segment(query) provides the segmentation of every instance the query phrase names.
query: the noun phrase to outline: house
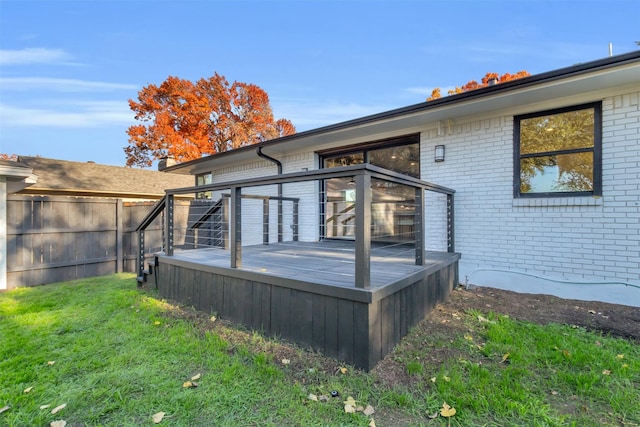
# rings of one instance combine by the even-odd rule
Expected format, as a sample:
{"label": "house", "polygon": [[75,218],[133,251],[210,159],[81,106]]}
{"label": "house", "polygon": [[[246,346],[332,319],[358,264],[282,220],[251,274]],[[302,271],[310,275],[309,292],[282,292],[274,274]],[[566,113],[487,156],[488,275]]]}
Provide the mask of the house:
{"label": "house", "polygon": [[165,189],[192,185],[193,179],[175,174],[163,174],[153,170],[106,165],[91,162],[81,162],[30,156],[18,156],[18,163],[32,169],[37,178],[36,182],[17,193],[27,195],[83,197],[117,198],[129,201],[157,200],[163,197]]}
{"label": "house", "polygon": [[[194,181],[191,177],[148,170],[102,165],[91,162],[77,162],[37,157],[19,156],[17,162],[0,160],[0,184],[4,182],[0,192],[0,289],[35,285],[125,271],[135,271],[136,249],[135,226],[154,202],[164,196],[164,189],[190,185]],[[161,241],[161,227],[156,227],[155,236],[150,235],[148,241]],[[152,247],[161,247],[159,243]]]}
{"label": "house", "polygon": [[[195,188],[166,192],[172,197],[187,192],[205,194],[213,201],[228,200],[226,238],[213,245],[226,247],[231,266],[211,265],[213,255],[189,258],[170,249],[155,260],[161,293],[217,309],[228,304],[202,283],[232,281],[242,284],[217,288],[214,292],[239,292],[225,309],[230,317],[274,333],[273,325],[294,319],[296,325],[307,322],[306,327],[274,332],[324,351],[327,340],[335,340],[324,330],[318,343],[313,336],[317,323],[327,324],[332,309],[314,305],[317,289],[300,283],[309,280],[319,283],[344,273],[338,266],[316,265],[293,244],[335,242],[344,246],[322,253],[323,262],[341,252],[355,268],[353,287],[370,293],[347,296],[354,304],[338,319],[354,325],[346,341],[328,351],[358,366],[371,367],[436,300],[447,296],[452,281],[470,285],[487,285],[532,293],[549,293],[568,298],[606,301],[640,307],[640,51],[636,51],[324,127],[168,167],[164,171],[195,176]],[[404,245],[409,248],[420,271],[405,272],[401,278],[376,285],[374,280],[404,265],[397,253],[383,252]],[[270,272],[281,242],[289,245],[288,271]],[[249,275],[243,257],[262,244],[262,267]],[[246,305],[243,310],[268,310],[272,314],[257,320],[243,313],[242,301],[271,299],[270,306]],[[280,286],[290,289],[285,301],[308,289],[313,296],[282,304]],[[341,356],[342,345],[349,347],[361,332],[368,339]],[[195,249],[195,238],[177,240],[174,248]],[[255,283],[270,283],[267,297],[263,297]],[[241,197],[263,198],[263,208]],[[283,306],[289,317],[274,318]],[[215,209],[211,208],[200,217],[210,218]],[[369,305],[360,308],[354,302],[363,300]],[[193,290],[181,286],[193,281]],[[397,307],[386,313],[385,304]],[[167,221],[167,236],[173,226]],[[401,328],[390,335],[387,329]],[[385,299],[396,294],[395,302]]]}
{"label": "house", "polygon": [[[260,144],[259,150],[281,162],[284,173],[324,168],[361,162],[367,157],[370,163],[449,187],[456,191],[455,214],[455,247],[461,253],[460,274],[462,283],[498,286],[523,292],[544,292],[575,299],[593,299],[640,306],[640,200],[640,51],[568,67],[518,80],[301,133]],[[214,183],[273,174],[276,167],[256,155],[255,147],[243,148],[170,167],[167,171],[192,174],[202,181],[206,177]],[[403,164],[399,166],[393,153],[403,150]]]}

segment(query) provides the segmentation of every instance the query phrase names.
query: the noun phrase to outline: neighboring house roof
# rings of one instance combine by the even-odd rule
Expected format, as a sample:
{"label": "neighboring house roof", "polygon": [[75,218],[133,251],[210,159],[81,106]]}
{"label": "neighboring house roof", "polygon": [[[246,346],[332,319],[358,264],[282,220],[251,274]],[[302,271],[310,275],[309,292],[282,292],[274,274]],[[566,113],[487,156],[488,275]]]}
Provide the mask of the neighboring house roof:
{"label": "neighboring house roof", "polygon": [[629,53],[572,66],[438,99],[303,132],[279,138],[167,167],[164,171],[185,174],[194,174],[206,172],[232,161],[246,161],[257,157],[255,150],[261,146],[269,156],[300,150],[317,149],[324,145],[366,140],[366,138],[378,138],[397,136],[401,132],[419,131],[427,124],[504,109],[512,109],[515,114],[522,114],[516,111],[524,105],[544,102],[551,99],[570,98],[583,94],[605,93],[615,88],[637,86],[640,82],[640,50]]}
{"label": "neighboring house roof", "polygon": [[128,198],[143,199],[156,199],[165,195],[165,189],[187,187],[194,185],[193,177],[188,176],[142,169],[97,164],[92,162],[78,162],[37,157],[19,156],[18,163],[30,168],[37,177],[37,182],[19,193],[22,194],[55,195]]}

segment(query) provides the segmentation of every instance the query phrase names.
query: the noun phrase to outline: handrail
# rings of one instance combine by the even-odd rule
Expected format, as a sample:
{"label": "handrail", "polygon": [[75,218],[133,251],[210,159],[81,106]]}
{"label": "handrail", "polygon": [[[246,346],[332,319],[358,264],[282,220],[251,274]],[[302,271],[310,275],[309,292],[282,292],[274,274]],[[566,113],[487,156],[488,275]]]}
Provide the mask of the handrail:
{"label": "handrail", "polygon": [[135,231],[139,232],[140,231],[146,229],[157,217],[161,212],[165,209],[167,196],[165,195],[154,205],[151,211],[147,214],[136,228]]}
{"label": "handrail", "polygon": [[145,280],[144,259],[145,255],[144,251],[145,231],[148,226],[161,214],[166,207],[167,203],[167,195],[166,195],[156,203],[148,214],[147,214],[136,228],[135,230],[138,234],[138,241],[137,268],[137,280],[140,285]]}
{"label": "handrail", "polygon": [[[284,200],[289,198],[278,197],[243,195],[243,189],[285,184],[325,180],[339,178],[349,178],[354,182],[356,195],[354,206],[355,234],[355,287],[364,288],[370,286],[372,203],[371,183],[374,178],[413,188],[414,192],[416,222],[414,243],[416,265],[425,265],[424,191],[430,191],[446,195],[447,203],[447,251],[454,252],[454,190],[366,163],[341,167],[298,172],[196,186],[166,190],[167,200],[166,204],[167,212],[166,218],[165,255],[173,256],[173,231],[172,200],[174,196],[180,194],[204,192],[224,192],[229,199],[229,234],[230,268],[242,268],[242,197],[264,199],[263,211],[268,216],[268,199]],[[294,225],[294,241],[297,240],[298,203],[296,199],[289,199],[294,201],[293,209]],[[266,244],[268,244],[268,229],[262,229]]]}

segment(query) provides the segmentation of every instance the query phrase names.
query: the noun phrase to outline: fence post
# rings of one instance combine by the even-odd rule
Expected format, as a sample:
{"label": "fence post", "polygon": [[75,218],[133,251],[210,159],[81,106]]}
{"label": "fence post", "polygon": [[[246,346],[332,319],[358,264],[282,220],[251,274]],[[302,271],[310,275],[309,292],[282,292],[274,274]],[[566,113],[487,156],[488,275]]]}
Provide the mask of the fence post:
{"label": "fence post", "polygon": [[116,199],[116,216],[115,220],[116,224],[116,273],[122,273],[124,269],[123,243],[124,227],[124,205],[122,199]]}
{"label": "fence post", "polygon": [[355,176],[356,186],[356,201],[355,205],[356,217],[355,222],[356,228],[355,232],[356,236],[355,247],[355,286],[359,288],[368,288],[370,284],[371,217],[371,176],[367,170]]}

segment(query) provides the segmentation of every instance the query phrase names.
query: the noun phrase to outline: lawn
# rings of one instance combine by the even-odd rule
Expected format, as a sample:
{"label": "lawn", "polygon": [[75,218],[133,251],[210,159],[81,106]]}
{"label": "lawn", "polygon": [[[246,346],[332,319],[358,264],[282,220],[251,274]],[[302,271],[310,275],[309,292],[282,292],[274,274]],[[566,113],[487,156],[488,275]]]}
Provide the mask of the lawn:
{"label": "lawn", "polygon": [[[402,365],[404,381],[388,381],[379,369],[366,373],[313,353],[232,325],[223,320],[160,300],[152,290],[137,290],[134,275],[121,274],[0,293],[0,426],[46,426],[64,419],[67,426],[120,426],[355,425],[503,426],[508,425],[640,425],[640,345],[633,341],[603,335],[575,325],[540,325],[514,320],[498,313],[469,310],[457,316],[461,327],[448,334],[426,333],[424,328],[415,328],[389,356]],[[165,413],[158,425],[151,418],[159,413]],[[344,406],[351,396],[357,403]]]}

